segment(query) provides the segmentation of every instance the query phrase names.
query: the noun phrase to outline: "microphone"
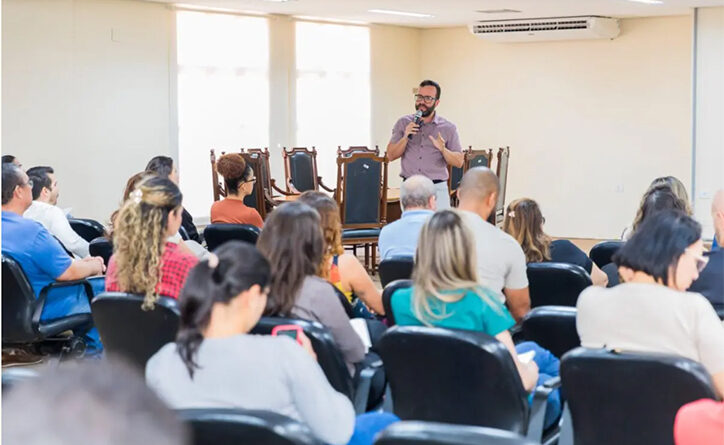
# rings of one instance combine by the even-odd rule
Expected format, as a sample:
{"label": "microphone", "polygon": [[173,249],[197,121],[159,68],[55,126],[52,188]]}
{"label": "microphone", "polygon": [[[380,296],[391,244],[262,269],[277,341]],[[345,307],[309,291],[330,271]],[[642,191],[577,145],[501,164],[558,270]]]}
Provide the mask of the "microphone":
{"label": "microphone", "polygon": [[[419,125],[421,121],[423,113],[421,110],[417,110],[414,116],[414,123]],[[413,135],[412,133],[408,135],[408,140],[411,140]]]}

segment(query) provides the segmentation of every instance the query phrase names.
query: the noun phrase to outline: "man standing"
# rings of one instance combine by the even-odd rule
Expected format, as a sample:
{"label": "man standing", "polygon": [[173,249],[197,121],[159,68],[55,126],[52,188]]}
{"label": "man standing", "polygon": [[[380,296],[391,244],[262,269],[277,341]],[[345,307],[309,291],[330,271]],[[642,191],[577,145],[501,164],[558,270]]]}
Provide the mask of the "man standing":
{"label": "man standing", "polygon": [[407,256],[414,257],[420,232],[422,227],[436,209],[436,188],[430,179],[420,175],[413,175],[403,182],[400,193],[400,200],[403,212],[400,219],[384,226],[381,230],[378,243],[381,261],[395,256]]}
{"label": "man standing", "polygon": [[401,158],[401,175],[404,181],[412,175],[423,175],[432,180],[435,185],[438,209],[445,209],[450,207],[450,198],[447,185],[448,175],[448,165],[462,168],[464,157],[457,130],[455,125],[438,115],[436,108],[439,103],[441,90],[439,85],[431,80],[425,80],[420,83],[418,92],[415,96],[415,103],[416,115],[405,115],[397,121],[393,129],[391,140],[387,147],[387,154],[390,161]]}
{"label": "man standing", "polygon": [[89,257],[89,243],[77,234],[71,227],[66,215],[57,205],[59,190],[58,182],[53,169],[46,166],[32,167],[26,172],[33,183],[32,194],[33,202],[24,214],[24,217],[40,222],[47,230],[61,242],[63,246],[79,258]]}

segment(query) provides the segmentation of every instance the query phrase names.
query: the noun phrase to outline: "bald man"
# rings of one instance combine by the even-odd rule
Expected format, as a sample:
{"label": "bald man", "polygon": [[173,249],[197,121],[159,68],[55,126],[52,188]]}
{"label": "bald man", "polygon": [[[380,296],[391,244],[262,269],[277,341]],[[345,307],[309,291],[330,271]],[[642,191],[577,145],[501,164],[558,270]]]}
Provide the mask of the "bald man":
{"label": "bald man", "polygon": [[516,321],[520,321],[526,313],[530,311],[530,301],[526,268],[526,259],[521,247],[516,240],[506,233],[486,221],[495,208],[499,188],[498,177],[487,167],[476,167],[466,172],[458,189],[459,208],[466,223],[475,236],[478,276],[481,283],[497,295],[501,302],[505,302]]}
{"label": "bald man", "polygon": [[[717,310],[724,310],[724,247],[720,247],[708,254],[708,263],[705,268],[701,271],[698,279],[690,286],[689,291],[700,293],[706,297]],[[718,241],[724,240],[724,189],[720,189],[716,193],[713,200],[711,210],[716,237]]]}

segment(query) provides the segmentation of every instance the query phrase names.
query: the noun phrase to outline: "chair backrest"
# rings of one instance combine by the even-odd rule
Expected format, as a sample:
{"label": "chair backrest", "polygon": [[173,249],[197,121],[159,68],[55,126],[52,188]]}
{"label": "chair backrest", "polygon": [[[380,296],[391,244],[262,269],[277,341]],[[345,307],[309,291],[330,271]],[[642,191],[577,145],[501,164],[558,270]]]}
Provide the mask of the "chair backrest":
{"label": "chair backrest", "polygon": [[352,380],[341,353],[328,329],[316,321],[277,317],[262,317],[258,323],[252,330],[251,334],[269,335],[274,327],[280,325],[291,324],[300,326],[309,339],[316,354],[318,362],[332,387],[336,390],[352,398],[354,394]]}
{"label": "chair backrest", "polygon": [[105,265],[108,265],[109,260],[113,253],[113,244],[108,238],[104,237],[99,237],[92,240],[89,244],[89,252],[91,256],[99,256],[103,258]]}
{"label": "chair backrest", "polygon": [[380,261],[379,272],[381,284],[384,288],[392,281],[411,278],[414,266],[414,257],[408,256],[396,256]]}
{"label": "chair backrest", "polygon": [[104,236],[105,232],[105,229],[103,225],[97,221],[91,219],[81,218],[70,218],[69,221],[71,228],[84,239],[89,242],[96,238]]}
{"label": "chair backrest", "polygon": [[717,398],[709,374],[701,364],[682,357],[639,353],[618,353],[600,349],[577,348],[564,356],[561,362],[560,374],[571,415],[576,445],[593,445],[602,444],[635,445],[645,444],[674,445],[673,434],[674,418],[679,408],[686,403],[703,398]]}
{"label": "chair backrest", "polygon": [[507,179],[510,151],[508,146],[499,149],[497,155],[497,159],[496,174],[499,180],[500,188],[497,199],[495,215],[495,225],[502,223],[505,203],[505,198],[507,187]]}
{"label": "chair backrest", "polygon": [[291,191],[290,185],[300,193],[305,191],[318,189],[317,170],[317,164],[316,160],[317,152],[313,145],[311,150],[305,147],[294,147],[290,149],[284,147],[283,151],[283,155],[285,171],[285,183],[287,191]]}
{"label": "chair backrest", "polygon": [[456,190],[459,186],[463,176],[469,167],[469,154],[472,150],[471,145],[467,150],[463,150],[464,158],[464,162],[462,167],[456,167],[448,165],[449,180],[448,178],[448,187],[451,192]]}
{"label": "chair backrest", "polygon": [[492,168],[492,160],[493,158],[492,149],[484,150],[473,150],[471,146],[469,150],[466,154],[466,157],[468,161],[468,168],[485,167]]}
{"label": "chair backrest", "polygon": [[541,306],[533,309],[523,318],[522,325],[523,336],[526,340],[535,342],[555,355],[560,358],[568,351],[580,346],[580,340],[576,327],[576,308],[565,306]]}
{"label": "chair backrest", "polygon": [[212,185],[213,197],[214,201],[219,201],[221,197],[225,197],[226,195],[225,185],[224,185],[223,181],[220,181],[218,173],[216,166],[216,158],[215,151],[212,147],[210,150],[210,156],[212,179]]}
{"label": "chair backrest", "polygon": [[579,294],[587,287],[592,285],[592,281],[586,270],[579,266],[566,263],[546,262],[542,263],[528,263],[527,268],[527,273],[529,284],[529,290],[532,307],[557,305],[558,306],[570,306],[575,307]]}
{"label": "chair backrest", "polygon": [[382,294],[382,300],[385,311],[385,316],[388,326],[392,326],[396,324],[393,311],[392,312],[391,299],[392,295],[399,289],[412,287],[413,283],[411,279],[398,279],[400,280],[395,280],[385,285]]}
{"label": "chair backrest", "polygon": [[147,360],[164,345],[175,340],[179,325],[180,316],[177,301],[167,297],[161,297],[157,300],[154,309],[146,311],[141,308],[144,296],[118,292],[107,292],[99,295],[91,302],[91,309],[93,320],[99,332],[106,354],[120,356],[144,370]]}
{"label": "chair backrest", "polygon": [[255,245],[261,230],[258,227],[247,224],[234,224],[218,223],[207,225],[204,230],[204,238],[206,241],[208,250],[212,251],[227,241],[236,240],[244,241]]}
{"label": "chair backrest", "polygon": [[401,421],[391,425],[381,432],[376,438],[374,445],[533,445],[537,442],[530,441],[518,434],[503,430],[486,427],[448,424],[444,423],[413,421]]}
{"label": "chair backrest", "polygon": [[379,156],[380,151],[378,146],[376,145],[374,149],[372,149],[366,146],[350,146],[346,149],[343,150],[341,146],[338,146],[338,156],[342,156],[346,157],[354,153],[366,153],[373,154]]}
{"label": "chair backrest", "polygon": [[40,309],[33,290],[26,276],[19,263],[9,256],[3,253],[2,258],[2,343],[31,343],[39,338],[38,325],[40,318]]}
{"label": "chair backrest", "polygon": [[321,441],[315,438],[309,427],[297,421],[276,413],[267,411],[232,409],[187,409],[177,411],[180,419],[190,427],[192,435],[192,445],[256,444],[263,445],[322,445]]}
{"label": "chair backrest", "polygon": [[271,197],[271,189],[270,176],[265,171],[264,165],[265,161],[264,157],[259,152],[252,152],[250,153],[241,153],[248,165],[250,165],[256,178],[254,185],[253,183],[252,193],[246,196],[243,201],[245,205],[256,209],[264,220],[267,214],[267,207],[266,196]]}
{"label": "chair backrest", "polygon": [[386,223],[387,201],[387,178],[388,160],[386,156],[380,157],[372,153],[363,153],[353,152],[346,156],[338,152],[337,163],[338,167],[337,190],[335,196],[340,208],[341,221],[344,228],[380,228]]}
{"label": "chair backrest", "polygon": [[386,375],[390,384],[395,414],[404,420],[419,420],[494,427],[525,434],[528,425],[529,415],[527,396],[512,358],[505,346],[494,338],[481,332],[410,326],[396,326],[389,329],[379,341],[377,347],[384,363]]}
{"label": "chair backrest", "polygon": [[598,243],[592,247],[589,256],[594,263],[600,268],[612,262],[612,256],[623,246],[624,242],[622,241],[604,241]]}

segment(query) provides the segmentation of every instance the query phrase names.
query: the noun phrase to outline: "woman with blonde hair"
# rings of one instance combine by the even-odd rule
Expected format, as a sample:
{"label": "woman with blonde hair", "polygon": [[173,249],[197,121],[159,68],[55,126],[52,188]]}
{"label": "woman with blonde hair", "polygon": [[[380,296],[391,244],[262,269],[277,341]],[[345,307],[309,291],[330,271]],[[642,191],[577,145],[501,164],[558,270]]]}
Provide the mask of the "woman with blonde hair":
{"label": "woman with blonde hair", "polygon": [[[399,325],[420,325],[479,331],[494,337],[508,349],[519,373],[525,390],[531,391],[536,385],[558,375],[559,361],[549,352],[529,341],[514,346],[509,330],[515,323],[509,312],[497,299],[494,294],[480,285],[477,274],[477,258],[475,250],[469,248],[474,242],[474,236],[455,210],[443,210],[434,214],[422,228],[415,257],[415,269],[413,273],[413,287],[396,291],[391,298],[391,306],[394,318]],[[545,424],[549,427],[560,414],[560,400],[558,392],[554,390],[549,398]],[[536,352],[532,362],[525,363],[518,359],[518,354],[532,350]]]}
{"label": "woman with blonde hair", "polygon": [[[373,282],[360,262],[354,255],[344,252],[342,245],[342,231],[339,208],[336,202],[330,197],[321,192],[315,191],[307,191],[300,196],[299,200],[313,208],[319,213],[324,237],[324,256],[318,270],[317,275],[331,282],[339,291],[343,293],[352,304],[360,300],[369,308],[378,314],[384,314],[380,290],[376,288]],[[358,310],[359,313],[365,310]]]}
{"label": "woman with blonde hair", "polygon": [[[662,209],[666,207],[682,211],[689,216],[693,216],[693,211],[691,207],[687,190],[681,181],[677,178],[673,176],[657,177],[651,183],[643,195],[632,225],[623,230],[621,239],[625,241],[629,239],[642,223],[647,215],[647,211],[655,207]],[[671,199],[667,196],[664,200],[659,201],[658,199],[666,189],[677,199]]]}
{"label": "woman with blonde hair", "polygon": [[177,298],[189,271],[198,261],[197,257],[179,250],[178,244],[168,241],[168,238],[178,232],[182,218],[182,195],[177,186],[166,177],[152,176],[141,181],[120,210],[116,218],[114,236],[114,254],[110,259],[106,275],[106,291],[119,291],[144,295],[143,309],[151,309],[158,296]]}
{"label": "woman with blonde hair", "polygon": [[605,286],[608,282],[608,277],[587,255],[570,241],[564,239],[554,240],[543,231],[543,226],[545,219],[536,201],[528,198],[521,198],[511,202],[507,208],[503,226],[503,230],[514,238],[521,245],[526,257],[526,262],[531,263],[552,261],[577,265],[585,269],[591,276],[592,280],[595,285]]}

